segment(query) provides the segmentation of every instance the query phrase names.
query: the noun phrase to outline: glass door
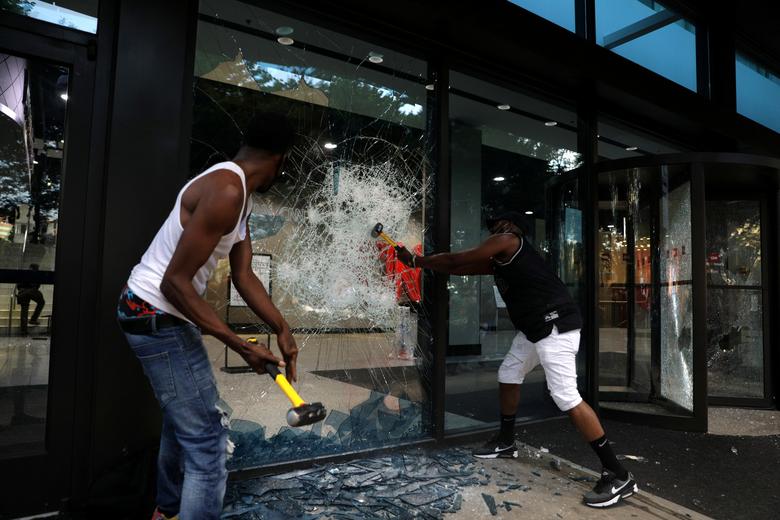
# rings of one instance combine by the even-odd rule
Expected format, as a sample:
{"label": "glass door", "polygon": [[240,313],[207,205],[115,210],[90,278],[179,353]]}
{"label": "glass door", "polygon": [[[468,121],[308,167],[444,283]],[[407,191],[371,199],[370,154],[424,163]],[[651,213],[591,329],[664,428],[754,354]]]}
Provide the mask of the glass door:
{"label": "glass door", "polygon": [[59,197],[63,166],[64,134],[69,74],[66,67],[0,53],[0,154],[0,266],[6,273],[0,285],[0,439],[0,458],[43,450],[45,437],[53,313],[55,259],[59,218]]}
{"label": "glass door", "polygon": [[764,234],[762,226],[763,201],[757,197],[736,198],[732,195],[709,193],[706,205],[706,221],[707,325],[708,397],[711,404],[734,404],[759,405],[766,400],[769,387],[767,364],[767,331],[765,283],[765,274],[762,267]]}
{"label": "glass door", "polygon": [[90,336],[89,324],[79,320],[95,310],[86,302],[95,282],[84,283],[84,273],[91,269],[93,258],[84,259],[84,241],[93,225],[85,219],[88,209],[89,175],[96,174],[89,164],[89,138],[92,119],[94,64],[87,59],[87,46],[58,42],[7,27],[0,31],[0,130],[0,474],[15,476],[5,484],[5,496],[14,497],[13,503],[3,503],[3,512],[17,517],[43,507],[57,508],[64,494],[72,489],[76,416],[84,410],[86,399],[76,398],[89,376],[84,352]]}

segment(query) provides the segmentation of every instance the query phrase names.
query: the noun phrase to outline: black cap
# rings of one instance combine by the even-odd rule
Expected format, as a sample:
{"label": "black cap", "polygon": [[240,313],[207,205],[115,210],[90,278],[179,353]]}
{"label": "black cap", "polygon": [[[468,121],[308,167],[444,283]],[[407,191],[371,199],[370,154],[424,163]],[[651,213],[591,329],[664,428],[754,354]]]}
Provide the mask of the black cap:
{"label": "black cap", "polygon": [[486,224],[488,228],[491,228],[495,222],[502,220],[508,221],[516,225],[521,230],[524,235],[528,233],[529,229],[529,223],[527,218],[521,213],[514,211],[508,211],[491,216],[486,219]]}

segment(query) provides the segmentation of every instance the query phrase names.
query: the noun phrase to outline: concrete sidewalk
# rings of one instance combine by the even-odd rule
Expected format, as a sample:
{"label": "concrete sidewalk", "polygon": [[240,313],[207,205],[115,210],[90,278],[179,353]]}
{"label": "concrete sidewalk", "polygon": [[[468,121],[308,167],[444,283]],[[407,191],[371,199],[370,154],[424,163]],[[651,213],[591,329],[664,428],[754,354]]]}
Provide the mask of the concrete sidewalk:
{"label": "concrete sidewalk", "polygon": [[[593,487],[599,475],[593,471],[521,443],[519,459],[499,459],[480,461],[481,466],[493,477],[487,486],[463,487],[463,505],[461,510],[444,518],[459,519],[495,518],[500,519],[528,518],[551,519],[645,519],[662,520],[685,519],[707,519],[708,517],[653,495],[641,489],[639,493],[610,508],[598,509],[587,507],[582,502],[582,495]],[[496,503],[497,515],[492,515],[482,494],[491,495]],[[523,484],[529,488],[505,491],[508,486],[500,484],[510,481]],[[509,511],[504,502],[510,502]]]}

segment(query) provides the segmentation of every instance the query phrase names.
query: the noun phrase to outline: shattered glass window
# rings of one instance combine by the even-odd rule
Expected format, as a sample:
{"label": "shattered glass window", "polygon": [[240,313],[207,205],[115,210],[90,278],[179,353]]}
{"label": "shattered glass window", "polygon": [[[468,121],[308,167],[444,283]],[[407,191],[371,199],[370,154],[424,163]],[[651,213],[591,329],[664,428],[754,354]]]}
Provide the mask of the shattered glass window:
{"label": "shattered glass window", "polygon": [[[526,238],[542,254],[568,287],[574,298],[581,301],[583,277],[582,216],[579,205],[576,175],[566,173],[580,165],[581,159],[576,150],[576,116],[570,109],[452,71],[450,97],[451,200],[451,251],[459,251],[476,246],[489,236],[485,221],[488,216],[511,210],[524,214],[527,221]],[[461,430],[481,427],[496,422],[500,416],[496,381],[497,371],[517,332],[512,324],[492,276],[449,276],[449,338],[447,350],[446,410],[445,421],[447,430]],[[547,391],[543,370],[539,366],[525,380],[518,417],[529,419],[554,415],[559,412]]]}
{"label": "shattered glass window", "polygon": [[667,167],[661,166],[662,193],[660,223],[661,329],[661,395],[689,411],[693,411],[693,346],[692,323],[693,307],[692,303],[691,220],[691,195],[690,182],[685,182],[675,187],[668,184],[675,179],[668,176]]}
{"label": "shattered glass window", "polygon": [[757,200],[710,200],[706,202],[707,220],[707,340],[708,386],[709,396],[764,398],[764,336],[762,271],[761,260],[761,203]]}
{"label": "shattered glass window", "polygon": [[[242,360],[213,338],[206,338],[224,407],[231,410],[230,437],[236,447],[228,466],[235,469],[409,442],[429,435],[426,356],[428,350],[427,319],[419,309],[423,287],[420,271],[404,268],[388,245],[370,234],[377,222],[392,239],[420,252],[424,246],[426,214],[431,211],[430,112],[433,89],[424,61],[308,23],[236,1],[201,1],[193,86],[195,102],[190,171],[194,175],[211,165],[231,158],[238,148],[242,128],[257,110],[285,113],[298,129],[298,140],[286,164],[282,181],[266,194],[254,196],[254,210],[249,223],[258,274],[291,327],[299,348],[297,390],[307,402],[323,401],[329,412],[325,421],[303,428],[289,428],[284,419],[290,404],[269,377],[246,372]],[[229,262],[220,263],[208,285],[207,299],[238,333],[275,347],[275,337],[247,308],[229,284]]]}

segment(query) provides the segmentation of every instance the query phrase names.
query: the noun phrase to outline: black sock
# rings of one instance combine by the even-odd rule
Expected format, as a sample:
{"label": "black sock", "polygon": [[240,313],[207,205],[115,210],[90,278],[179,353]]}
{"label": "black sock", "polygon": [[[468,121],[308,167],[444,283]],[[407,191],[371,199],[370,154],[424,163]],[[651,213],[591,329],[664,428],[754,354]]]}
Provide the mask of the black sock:
{"label": "black sock", "polygon": [[615,473],[618,479],[625,480],[628,474],[627,470],[620,464],[615,455],[605,434],[600,438],[589,443],[601,461],[603,467]]}
{"label": "black sock", "polygon": [[506,444],[510,444],[514,442],[514,437],[515,423],[516,415],[501,415],[501,421],[499,439],[502,442]]}

